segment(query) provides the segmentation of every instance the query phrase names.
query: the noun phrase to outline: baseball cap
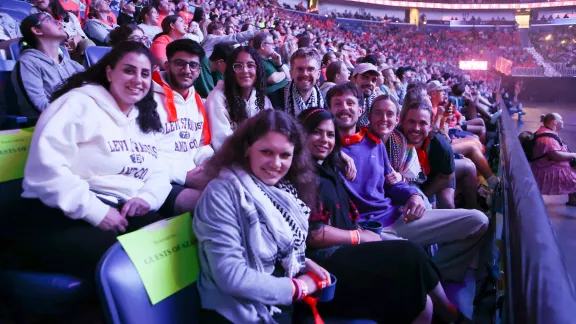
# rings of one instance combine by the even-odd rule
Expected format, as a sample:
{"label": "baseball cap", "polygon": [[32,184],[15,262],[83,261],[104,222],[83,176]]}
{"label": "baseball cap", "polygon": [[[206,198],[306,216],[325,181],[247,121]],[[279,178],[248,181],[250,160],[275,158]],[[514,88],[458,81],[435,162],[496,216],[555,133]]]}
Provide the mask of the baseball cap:
{"label": "baseball cap", "polygon": [[449,89],[449,87],[447,86],[443,86],[439,81],[435,80],[428,82],[426,86],[426,89],[428,93],[436,91],[443,91]]}
{"label": "baseball cap", "polygon": [[374,71],[379,77],[381,74],[376,66],[370,63],[361,63],[356,66],[352,74],[352,76],[355,76],[359,74],[363,74],[367,72]]}
{"label": "baseball cap", "polygon": [[234,50],[235,48],[239,46],[239,44],[235,42],[223,42],[216,44],[214,47],[213,53],[211,55],[209,59],[211,61],[215,61],[222,60],[227,61],[228,58]]}

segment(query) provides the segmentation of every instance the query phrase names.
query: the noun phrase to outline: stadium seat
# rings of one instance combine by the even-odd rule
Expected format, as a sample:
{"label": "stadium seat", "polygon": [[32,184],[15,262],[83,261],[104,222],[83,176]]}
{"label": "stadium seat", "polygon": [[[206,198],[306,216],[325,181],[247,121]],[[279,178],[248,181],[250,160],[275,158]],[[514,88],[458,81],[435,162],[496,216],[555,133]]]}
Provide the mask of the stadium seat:
{"label": "stadium seat", "polygon": [[[20,196],[22,191],[22,179],[0,182],[0,207],[2,218],[2,225],[0,229],[0,256],[3,265],[0,271],[0,298],[6,301],[13,316],[36,316],[61,314],[72,310],[79,304],[86,300],[86,287],[80,279],[68,275],[43,273],[18,270],[21,264],[19,257],[11,247],[19,243],[15,239],[23,229],[15,225],[15,222],[25,208]],[[4,135],[15,133],[14,130],[0,132],[0,141]],[[1,164],[0,168],[8,167]],[[21,165],[15,167],[25,167]]]}
{"label": "stadium seat", "polygon": [[9,15],[15,20],[19,22],[20,22],[30,14],[28,13],[23,13],[22,11],[11,9],[13,8],[0,7],[0,12],[3,12]]}
{"label": "stadium seat", "polygon": [[136,324],[159,323],[169,324],[182,323],[199,323],[200,301],[195,282],[171,296],[154,305],[152,305],[138,273],[134,265],[122,247],[120,243],[116,243],[107,252],[101,260],[97,270],[96,279],[106,320],[110,324]]}
{"label": "stadium seat", "polygon": [[85,54],[86,60],[88,67],[95,64],[96,63],[105,55],[109,52],[111,51],[111,47],[97,46],[91,46],[86,48]]}
{"label": "stadium seat", "polygon": [[3,9],[7,9],[20,12],[26,15],[26,16],[29,15],[32,5],[29,3],[25,1],[9,0],[4,0],[0,2],[0,10]]}
{"label": "stadium seat", "polygon": [[[20,57],[22,48],[21,47],[18,41],[9,45],[9,49],[12,60],[18,60]],[[69,53],[68,52],[66,48],[60,45],[59,49],[59,53],[63,55],[67,58],[70,59]]]}

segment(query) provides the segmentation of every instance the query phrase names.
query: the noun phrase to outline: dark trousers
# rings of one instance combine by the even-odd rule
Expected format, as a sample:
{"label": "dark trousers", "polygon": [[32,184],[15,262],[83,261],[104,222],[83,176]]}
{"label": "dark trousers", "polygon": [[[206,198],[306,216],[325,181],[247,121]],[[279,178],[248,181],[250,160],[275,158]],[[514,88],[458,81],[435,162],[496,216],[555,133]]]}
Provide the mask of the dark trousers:
{"label": "dark trousers", "polygon": [[[204,324],[231,324],[233,323],[215,311],[213,310],[202,309],[200,316],[201,320],[200,323]],[[283,310],[281,314],[277,314],[273,317],[276,322],[280,324],[292,324],[292,309],[291,308]]]}
{"label": "dark trousers", "polygon": [[[89,282],[94,282],[96,268],[100,259],[105,253],[117,240],[118,233],[110,231],[104,231],[82,220],[74,220],[65,216],[61,210],[48,207],[37,199],[24,199],[25,214],[19,214],[14,228],[8,240],[13,252],[18,257],[17,268],[23,270],[67,274],[79,277]],[[151,212],[146,215],[128,218],[129,224],[127,232],[134,231],[163,218],[155,212]]]}

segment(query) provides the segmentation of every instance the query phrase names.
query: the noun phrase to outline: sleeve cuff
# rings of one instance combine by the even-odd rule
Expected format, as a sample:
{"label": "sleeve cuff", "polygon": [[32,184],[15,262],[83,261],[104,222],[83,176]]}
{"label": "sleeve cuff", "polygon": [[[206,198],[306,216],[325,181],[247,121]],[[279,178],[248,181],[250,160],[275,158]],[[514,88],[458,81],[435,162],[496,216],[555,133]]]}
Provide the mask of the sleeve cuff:
{"label": "sleeve cuff", "polygon": [[179,185],[183,185],[185,184],[188,171],[181,171],[173,170],[171,178],[171,182]]}
{"label": "sleeve cuff", "polygon": [[158,205],[158,201],[155,196],[148,192],[144,192],[139,194],[138,193],[137,197],[147,202],[150,206],[150,210],[157,210],[161,207],[159,206]]}
{"label": "sleeve cuff", "polygon": [[103,203],[99,200],[94,205],[94,206],[83,219],[87,222],[96,227],[100,224],[105,217],[108,212],[110,208],[109,206]]}

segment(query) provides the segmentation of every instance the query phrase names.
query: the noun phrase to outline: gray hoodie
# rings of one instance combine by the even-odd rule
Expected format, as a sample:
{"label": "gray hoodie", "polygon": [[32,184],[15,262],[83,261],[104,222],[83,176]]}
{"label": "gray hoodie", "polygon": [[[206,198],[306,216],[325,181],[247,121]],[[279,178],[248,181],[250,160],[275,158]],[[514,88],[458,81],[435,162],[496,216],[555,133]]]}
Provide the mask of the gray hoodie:
{"label": "gray hoodie", "polygon": [[59,88],[63,82],[76,73],[84,71],[84,67],[78,63],[72,60],[65,55],[61,55],[61,63],[56,63],[49,57],[41,51],[34,49],[28,49],[23,52],[17,65],[12,74],[12,81],[17,95],[21,113],[26,116],[31,117],[37,117],[49,104],[50,98],[53,92]]}

